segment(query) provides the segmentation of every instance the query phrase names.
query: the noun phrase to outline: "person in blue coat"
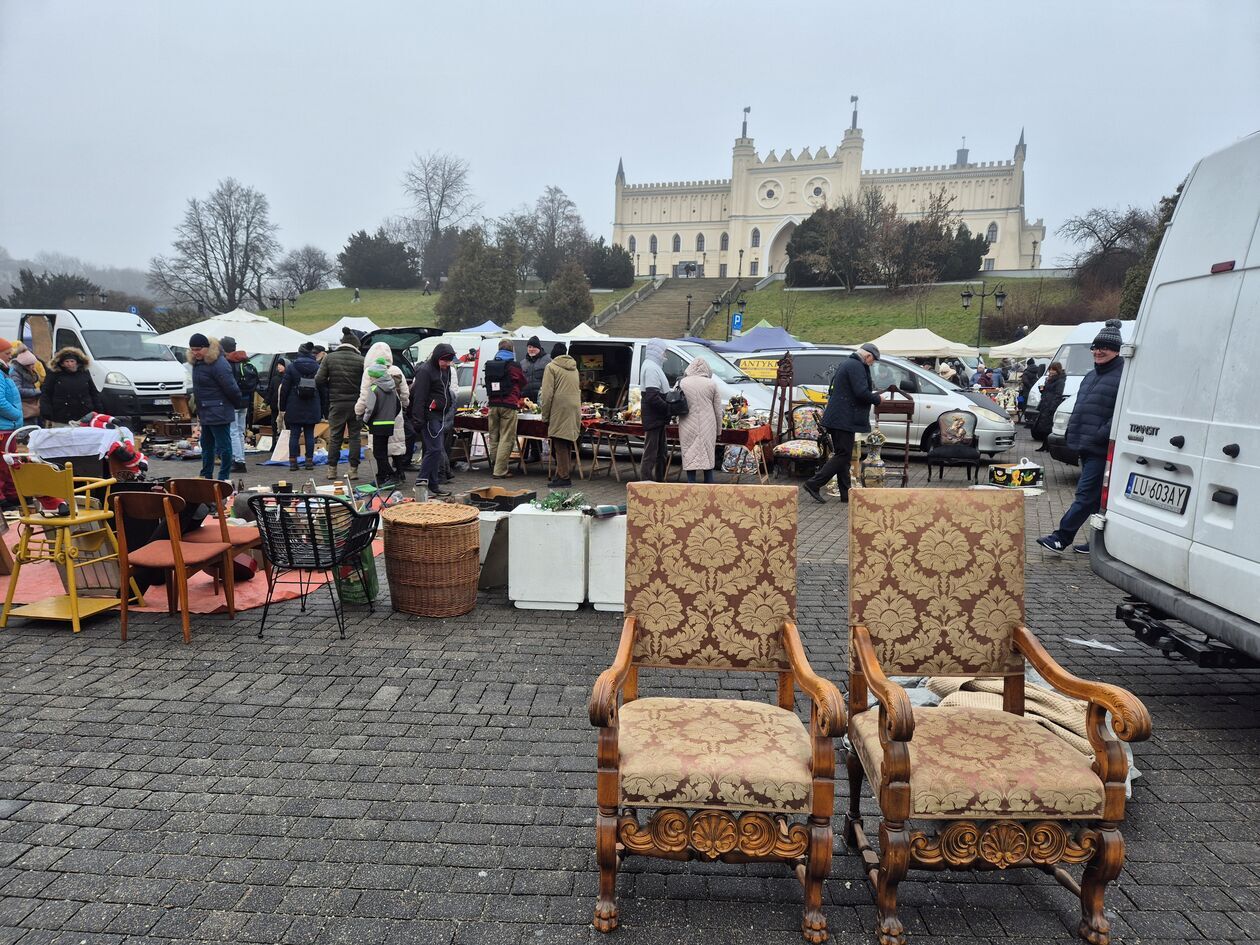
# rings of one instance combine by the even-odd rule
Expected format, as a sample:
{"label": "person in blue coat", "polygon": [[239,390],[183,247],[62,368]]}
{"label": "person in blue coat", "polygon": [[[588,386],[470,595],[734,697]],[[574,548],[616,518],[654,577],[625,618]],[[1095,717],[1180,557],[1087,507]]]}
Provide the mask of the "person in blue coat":
{"label": "person in blue coat", "polygon": [[[1093,513],[1099,510],[1107,453],[1111,436],[1111,424],[1123,369],[1123,361],[1120,357],[1121,337],[1119,319],[1107,320],[1091,345],[1095,370],[1082,379],[1066,433],[1066,446],[1078,453],[1081,471],[1073,503],[1064,515],[1056,531],[1035,541],[1048,551],[1061,554],[1071,545],[1078,531]],[[1089,554],[1088,542],[1072,547],[1077,554]]]}
{"label": "person in blue coat", "polygon": [[218,340],[196,332],[189,339],[189,357],[192,363],[193,389],[201,432],[202,463],[201,478],[213,478],[215,456],[220,458],[220,480],[230,481],[233,458],[230,430],[238,409],[245,405],[245,401],[228,362],[222,355]]}
{"label": "person in blue coat", "polygon": [[881,357],[878,347],[872,343],[866,343],[837,366],[832,378],[822,422],[831,439],[832,453],[828,460],[802,487],[816,501],[821,503],[826,501],[820,490],[833,476],[839,476],[841,502],[847,502],[851,485],[850,464],[856,433],[870,431],[870,408],[880,402],[879,394],[874,391],[870,366]]}
{"label": "person in blue coat", "polygon": [[[11,364],[13,343],[0,337],[0,452],[7,452],[8,442],[13,432],[24,424],[22,402],[18,387],[11,375]],[[0,458],[0,509],[14,508],[18,505],[17,494],[12,478],[9,465]]]}
{"label": "person in blue coat", "polygon": [[290,434],[289,457],[289,467],[292,472],[297,470],[301,444],[304,439],[306,451],[305,469],[314,469],[315,436],[314,430],[324,414],[320,393],[315,379],[319,369],[319,364],[314,355],[314,345],[308,342],[300,346],[297,356],[288,364],[281,387],[279,402],[283,405],[285,422]]}

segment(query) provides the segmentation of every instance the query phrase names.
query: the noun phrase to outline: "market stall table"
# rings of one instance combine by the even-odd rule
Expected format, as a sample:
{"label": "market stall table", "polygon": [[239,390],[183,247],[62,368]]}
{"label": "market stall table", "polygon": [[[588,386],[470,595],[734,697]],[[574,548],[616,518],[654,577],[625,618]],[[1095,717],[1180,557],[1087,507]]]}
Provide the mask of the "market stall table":
{"label": "market stall table", "polygon": [[[644,437],[643,424],[599,421],[589,425],[588,430],[593,437],[594,455],[591,471],[592,479],[598,472],[611,473],[620,481],[620,471],[617,461],[617,449],[623,445],[633,468],[633,457],[629,444],[631,439]],[[747,428],[728,428],[720,431],[718,443],[722,445],[744,447],[757,458],[757,476],[763,484],[769,480],[769,468],[765,453],[765,444],[772,444],[774,438],[772,429],[769,423]],[[668,426],[665,439],[671,447],[680,443],[678,426]],[[601,445],[607,445],[609,453],[607,460],[602,462],[599,451]],[[739,482],[743,474],[735,472],[734,481]],[[669,461],[672,465],[672,447]],[[665,474],[668,479],[669,464]]]}
{"label": "market stall table", "polygon": [[[484,458],[488,461],[489,457],[488,430],[488,417],[480,414],[456,414],[454,428],[457,433],[466,433],[473,437],[481,437],[483,457],[474,458],[471,448],[467,453],[467,460],[470,466]],[[535,439],[541,443],[548,441],[548,424],[538,415],[523,415],[518,416],[517,427],[518,449],[521,441]],[[524,451],[520,450],[518,458],[518,467],[522,473],[526,472],[524,457]],[[579,461],[578,466],[580,475],[584,476]]]}

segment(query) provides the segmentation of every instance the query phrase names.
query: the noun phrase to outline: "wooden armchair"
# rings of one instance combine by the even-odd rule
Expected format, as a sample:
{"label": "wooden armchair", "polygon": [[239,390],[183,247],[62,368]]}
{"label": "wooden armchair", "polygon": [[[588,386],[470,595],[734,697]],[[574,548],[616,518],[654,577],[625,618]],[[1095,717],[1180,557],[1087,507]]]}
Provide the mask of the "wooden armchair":
{"label": "wooden armchair", "polygon": [[[1119,687],[1080,680],[1060,667],[1024,625],[1024,499],[1019,492],[938,490],[857,490],[850,495],[850,710],[848,768],[851,798],[845,826],[846,842],[858,848],[876,895],[881,945],[902,945],[907,937],[897,914],[897,887],[909,869],[1001,869],[1034,866],[1050,874],[1081,899],[1080,937],[1095,945],[1109,942],[1109,923],[1103,912],[1104,887],[1121,872],[1125,845],[1118,826],[1124,817],[1127,758],[1105,721],[1109,711],[1115,736],[1130,742],[1148,738],[1151,722],[1143,703]],[[1057,691],[1088,702],[1087,719],[1093,762],[1066,741],[1024,716],[1024,663],[1028,660]],[[887,677],[902,674],[1003,678],[1002,710],[956,707],[912,708],[906,692]],[[858,803],[864,775],[869,778],[882,813],[877,855],[863,829]],[[1064,866],[1085,864],[1079,884]],[[879,707],[867,709],[868,691]],[[928,822],[912,829],[909,820]]]}
{"label": "wooden armchair", "polygon": [[[603,933],[617,928],[616,877],[622,856],[636,854],[680,860],[781,861],[791,865],[804,888],[803,935],[813,943],[827,939],[826,921],[821,910],[823,881],[829,875],[833,841],[834,737],[844,732],[844,708],[837,688],[810,670],[795,625],[797,490],[783,487],[634,483],[628,487],[626,617],[615,662],[598,677],[589,704],[590,721],[598,728],[596,851],[601,883],[593,924]],[[636,697],[640,667],[776,673],[778,706],[746,700]],[[793,709],[796,685],[813,700],[808,731]],[[641,823],[639,810],[654,811]]]}

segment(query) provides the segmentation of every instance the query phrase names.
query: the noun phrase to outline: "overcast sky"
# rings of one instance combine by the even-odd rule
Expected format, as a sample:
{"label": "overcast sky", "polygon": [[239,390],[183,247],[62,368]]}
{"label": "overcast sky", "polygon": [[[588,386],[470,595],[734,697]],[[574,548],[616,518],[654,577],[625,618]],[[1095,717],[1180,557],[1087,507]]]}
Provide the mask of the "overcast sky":
{"label": "overcast sky", "polygon": [[[185,203],[229,175],[266,193],[284,247],[313,243],[335,254],[351,233],[408,208],[399,182],[414,152],[441,149],[466,157],[486,214],[497,215],[558,184],[574,199],[593,234],[610,234],[614,171],[622,156],[629,183],[730,176],[730,149],[746,104],[758,152],[837,145],[849,120],[849,95],[859,94],[866,169],[951,162],[964,134],[974,161],[1009,160],[1022,126],[1028,141],[1026,208],[1053,232],[1065,218],[1093,206],[1150,205],[1174,188],[1197,158],[1260,128],[1260,4],[1255,0],[1056,0],[1042,3],[836,2],[476,2],[208,0],[0,0],[0,245],[19,258],[56,250],[101,265],[146,267],[150,256],[167,251]],[[1067,250],[1062,240],[1048,235],[1044,250],[1047,265]]]}

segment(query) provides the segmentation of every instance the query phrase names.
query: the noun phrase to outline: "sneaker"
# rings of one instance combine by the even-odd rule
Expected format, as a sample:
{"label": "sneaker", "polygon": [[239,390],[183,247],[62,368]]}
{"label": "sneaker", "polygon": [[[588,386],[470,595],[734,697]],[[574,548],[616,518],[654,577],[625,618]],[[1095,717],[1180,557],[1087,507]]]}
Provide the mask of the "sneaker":
{"label": "sneaker", "polygon": [[1083,543],[1074,546],[1073,550],[1076,554],[1083,555],[1090,555],[1090,547],[1088,543]]}
{"label": "sneaker", "polygon": [[430,489],[429,494],[431,496],[446,497],[452,494],[449,490],[439,489]]}
{"label": "sneaker", "polygon": [[232,472],[248,472],[248,465],[243,461],[234,461],[232,465]]}
{"label": "sneaker", "polygon": [[1066,550],[1064,546],[1055,535],[1049,535],[1036,539],[1036,544],[1047,550],[1057,554],[1061,554]]}
{"label": "sneaker", "polygon": [[825,503],[827,500],[821,493],[817,487],[808,481],[802,484],[802,488],[817,502],[821,504]]}

